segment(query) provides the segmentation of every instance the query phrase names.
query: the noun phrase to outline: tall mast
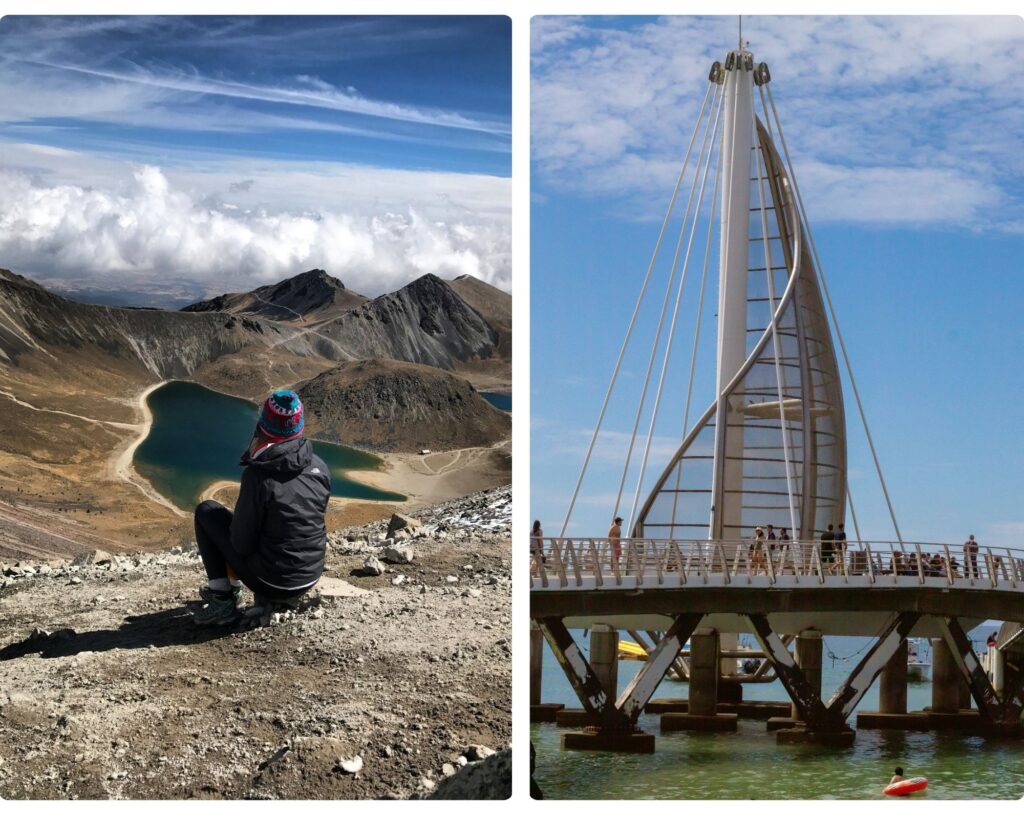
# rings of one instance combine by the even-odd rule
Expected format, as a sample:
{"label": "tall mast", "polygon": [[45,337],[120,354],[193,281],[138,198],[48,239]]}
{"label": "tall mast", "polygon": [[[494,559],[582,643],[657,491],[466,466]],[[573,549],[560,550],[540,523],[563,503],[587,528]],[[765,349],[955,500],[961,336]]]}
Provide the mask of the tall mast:
{"label": "tall mast", "polygon": [[[735,539],[740,537],[740,506],[742,498],[743,417],[731,409],[725,390],[746,360],[746,348],[751,159],[753,126],[753,58],[749,51],[739,49],[729,53],[726,62],[724,125],[721,149],[723,161],[720,243],[719,290],[717,347],[717,394],[719,401],[716,416],[715,452],[713,483],[713,503],[709,537],[716,539]],[[723,435],[728,426],[732,434]]]}

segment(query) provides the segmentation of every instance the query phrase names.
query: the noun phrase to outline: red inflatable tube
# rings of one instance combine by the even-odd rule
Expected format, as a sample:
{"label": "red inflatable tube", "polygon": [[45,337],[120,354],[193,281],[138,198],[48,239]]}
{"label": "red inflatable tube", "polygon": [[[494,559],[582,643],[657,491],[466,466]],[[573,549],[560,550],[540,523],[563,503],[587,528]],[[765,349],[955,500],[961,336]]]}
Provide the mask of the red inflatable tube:
{"label": "red inflatable tube", "polygon": [[883,789],[883,794],[890,796],[905,796],[925,789],[928,784],[928,780],[923,777],[915,777],[892,784]]}

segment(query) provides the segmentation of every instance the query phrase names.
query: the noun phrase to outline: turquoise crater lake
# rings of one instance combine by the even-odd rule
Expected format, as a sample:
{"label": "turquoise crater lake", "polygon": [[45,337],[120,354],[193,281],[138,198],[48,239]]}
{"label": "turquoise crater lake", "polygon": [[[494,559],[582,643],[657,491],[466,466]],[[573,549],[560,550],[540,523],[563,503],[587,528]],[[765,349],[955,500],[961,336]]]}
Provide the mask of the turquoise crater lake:
{"label": "turquoise crater lake", "polygon": [[[219,393],[192,382],[172,381],[153,391],[146,400],[154,420],[150,432],[134,453],[135,470],[152,485],[154,489],[181,509],[190,510],[197,502],[202,492],[214,482],[223,480],[236,481],[240,479],[239,457],[250,440],[257,416],[257,406],[249,401]],[[353,499],[398,502],[405,500],[405,496],[380,490],[347,478],[345,472],[352,470],[372,470],[381,467],[382,461],[374,455],[356,449],[319,441],[312,441],[315,451],[331,469],[333,496]]]}

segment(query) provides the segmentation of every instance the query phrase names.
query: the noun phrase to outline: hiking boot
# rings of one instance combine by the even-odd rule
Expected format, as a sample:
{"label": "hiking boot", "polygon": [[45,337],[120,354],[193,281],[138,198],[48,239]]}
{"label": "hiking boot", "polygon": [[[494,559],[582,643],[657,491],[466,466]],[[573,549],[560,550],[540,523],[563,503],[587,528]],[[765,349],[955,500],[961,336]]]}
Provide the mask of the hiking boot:
{"label": "hiking boot", "polygon": [[[208,583],[204,583],[199,590],[199,595],[202,600],[209,603],[224,596],[228,592],[223,592],[212,589]],[[243,587],[240,585],[231,587],[230,593],[233,595],[236,605],[240,605],[242,601],[243,591]]]}
{"label": "hiking boot", "polygon": [[238,618],[239,614],[235,592],[216,592],[211,590],[209,594],[213,597],[203,607],[193,613],[193,620],[196,625],[205,626],[215,626],[233,624]]}

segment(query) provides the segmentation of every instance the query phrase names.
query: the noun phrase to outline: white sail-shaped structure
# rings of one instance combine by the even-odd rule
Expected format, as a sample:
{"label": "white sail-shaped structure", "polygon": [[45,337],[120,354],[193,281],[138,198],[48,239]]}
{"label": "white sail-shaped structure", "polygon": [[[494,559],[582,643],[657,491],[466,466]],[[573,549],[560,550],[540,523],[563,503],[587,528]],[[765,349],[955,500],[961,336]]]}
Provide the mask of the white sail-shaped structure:
{"label": "white sail-shaped structure", "polygon": [[[847,484],[847,436],[843,389],[833,336],[834,331],[898,543],[902,538],[828,291],[772,94],[769,67],[740,46],[710,68],[708,87],[593,433],[559,536],[564,538],[636,327],[653,337],[642,383],[631,382],[628,403],[637,402],[611,519],[627,515],[621,534],[638,540],[730,543],[753,538],[757,526],[785,527],[793,544],[814,542],[831,525],[839,530],[849,512],[855,535],[861,537]],[[709,308],[718,268],[714,384],[703,414],[692,424],[691,410],[706,300]],[[681,307],[697,304],[685,400],[677,405],[671,396],[685,370],[672,360]],[[664,465],[650,459],[663,405],[682,408],[682,429],[671,436],[679,445]],[[663,264],[662,246],[681,210],[682,216],[658,318],[651,322],[651,285]],[[687,290],[688,272],[702,269],[699,294]],[[624,496],[630,473],[635,479],[632,501]],[[706,232],[706,240],[697,240],[698,229]]]}
{"label": "white sail-shaped structure", "polygon": [[725,71],[718,317],[717,396],[687,436],[662,473],[636,518],[633,535],[646,538],[738,540],[767,522],[787,527],[795,540],[806,540],[844,518],[846,486],[845,420],[839,370],[819,285],[791,183],[770,133],[753,111],[752,91],[764,76],[747,51],[732,52]]}

